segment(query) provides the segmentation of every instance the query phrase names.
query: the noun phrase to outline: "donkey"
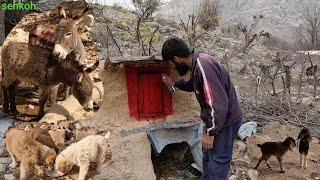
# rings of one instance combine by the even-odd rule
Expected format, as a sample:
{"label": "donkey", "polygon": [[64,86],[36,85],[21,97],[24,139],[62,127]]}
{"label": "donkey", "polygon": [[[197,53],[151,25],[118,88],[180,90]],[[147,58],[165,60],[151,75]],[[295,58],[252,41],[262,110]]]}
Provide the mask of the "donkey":
{"label": "donkey", "polygon": [[80,62],[85,64],[86,62],[86,58],[85,49],[83,44],[81,40],[80,34],[78,32],[78,27],[77,25],[82,21],[84,16],[88,14],[89,8],[86,8],[81,11],[75,15],[71,18],[67,18],[66,15],[65,11],[63,7],[59,7],[60,20],[56,31],[56,38],[54,47],[53,51],[53,55],[58,56],[60,60],[64,60],[69,53],[73,52],[76,56],[76,60]]}
{"label": "donkey", "polygon": [[[67,55],[69,55],[71,52],[75,54],[75,60],[81,63],[82,64],[87,64],[86,54],[84,46],[81,40],[80,34],[78,32],[78,25],[83,19],[87,14],[89,10],[89,8],[85,8],[75,15],[69,19],[66,15],[65,9],[63,7],[59,7],[58,10],[59,10],[60,20],[56,31],[56,35],[55,44],[53,50],[53,55],[58,57],[59,61],[62,61],[66,59]],[[53,88],[50,97],[52,103],[56,102],[59,85],[57,85],[57,86]],[[66,98],[68,97],[70,89],[69,85],[66,90]],[[97,88],[99,92],[101,91]]]}
{"label": "donkey", "polygon": [[[92,93],[93,91],[93,82],[89,75],[98,65],[99,61],[92,68],[86,68],[85,66],[74,60],[76,56],[72,53],[67,56],[65,61],[59,61],[52,56],[52,51],[39,46],[35,46],[24,43],[11,42],[3,48],[1,56],[2,64],[2,75],[3,77],[1,83],[4,100],[3,108],[3,112],[7,113],[18,114],[15,101],[16,90],[20,82],[26,82],[24,83],[35,85],[39,87],[40,109],[38,115],[39,120],[44,114],[44,109],[50,90],[58,84],[63,83],[71,87],[75,97],[86,110],[93,109]],[[9,109],[9,102],[10,104],[10,112]]]}

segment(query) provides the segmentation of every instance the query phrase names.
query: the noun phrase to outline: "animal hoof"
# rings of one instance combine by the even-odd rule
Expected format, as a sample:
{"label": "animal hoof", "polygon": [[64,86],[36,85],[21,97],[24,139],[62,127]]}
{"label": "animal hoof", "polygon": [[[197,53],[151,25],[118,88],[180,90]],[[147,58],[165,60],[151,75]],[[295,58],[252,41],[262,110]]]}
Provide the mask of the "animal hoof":
{"label": "animal hoof", "polygon": [[286,172],[282,170],[281,172],[280,170],[280,173],[284,173]]}

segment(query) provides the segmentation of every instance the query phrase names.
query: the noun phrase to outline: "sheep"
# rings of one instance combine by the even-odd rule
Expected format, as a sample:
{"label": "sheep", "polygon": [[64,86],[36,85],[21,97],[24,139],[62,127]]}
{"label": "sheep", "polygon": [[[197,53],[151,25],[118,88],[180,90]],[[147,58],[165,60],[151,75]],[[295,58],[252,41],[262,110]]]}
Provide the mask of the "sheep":
{"label": "sheep", "polygon": [[[2,90],[4,99],[3,110],[6,113],[18,114],[19,113],[16,108],[15,100],[16,90],[19,83],[24,82],[29,84],[39,86],[39,99],[40,109],[38,115],[39,120],[44,114],[44,108],[51,89],[60,83],[63,83],[71,87],[72,90],[75,97],[84,108],[88,110],[93,108],[92,95],[94,85],[92,79],[90,79],[89,74],[97,68],[99,62],[95,63],[95,65],[89,68],[87,68],[75,60],[76,56],[74,53],[69,54],[64,61],[59,61],[52,55],[52,51],[41,47],[23,43],[10,42],[8,45],[3,48],[1,57],[2,61],[2,72],[3,78],[1,82]],[[10,112],[9,109],[9,102],[10,104]]]}

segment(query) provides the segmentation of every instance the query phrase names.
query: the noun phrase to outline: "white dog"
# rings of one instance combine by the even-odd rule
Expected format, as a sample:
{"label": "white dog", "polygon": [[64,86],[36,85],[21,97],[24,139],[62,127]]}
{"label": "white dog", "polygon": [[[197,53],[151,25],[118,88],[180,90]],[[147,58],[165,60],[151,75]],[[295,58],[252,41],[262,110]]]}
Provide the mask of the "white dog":
{"label": "white dog", "polygon": [[76,165],[80,167],[79,180],[84,180],[88,171],[91,162],[96,162],[98,165],[98,169],[99,171],[101,166],[104,162],[107,154],[110,154],[109,147],[110,147],[107,141],[110,135],[109,131],[105,136],[97,135],[92,135],[88,136],[76,143],[70,145],[58,155],[55,161],[55,165],[56,175],[60,177],[72,169],[73,166]]}

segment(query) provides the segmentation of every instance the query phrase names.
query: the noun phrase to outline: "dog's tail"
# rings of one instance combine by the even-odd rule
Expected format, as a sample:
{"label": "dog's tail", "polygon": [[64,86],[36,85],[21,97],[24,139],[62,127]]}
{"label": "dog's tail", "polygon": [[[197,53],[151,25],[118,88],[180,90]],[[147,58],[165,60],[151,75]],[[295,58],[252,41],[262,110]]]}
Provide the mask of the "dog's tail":
{"label": "dog's tail", "polygon": [[262,145],[261,144],[257,144],[258,147],[261,148],[262,148]]}
{"label": "dog's tail", "polygon": [[111,134],[110,131],[108,131],[105,136],[106,139],[110,139],[109,138]]}

